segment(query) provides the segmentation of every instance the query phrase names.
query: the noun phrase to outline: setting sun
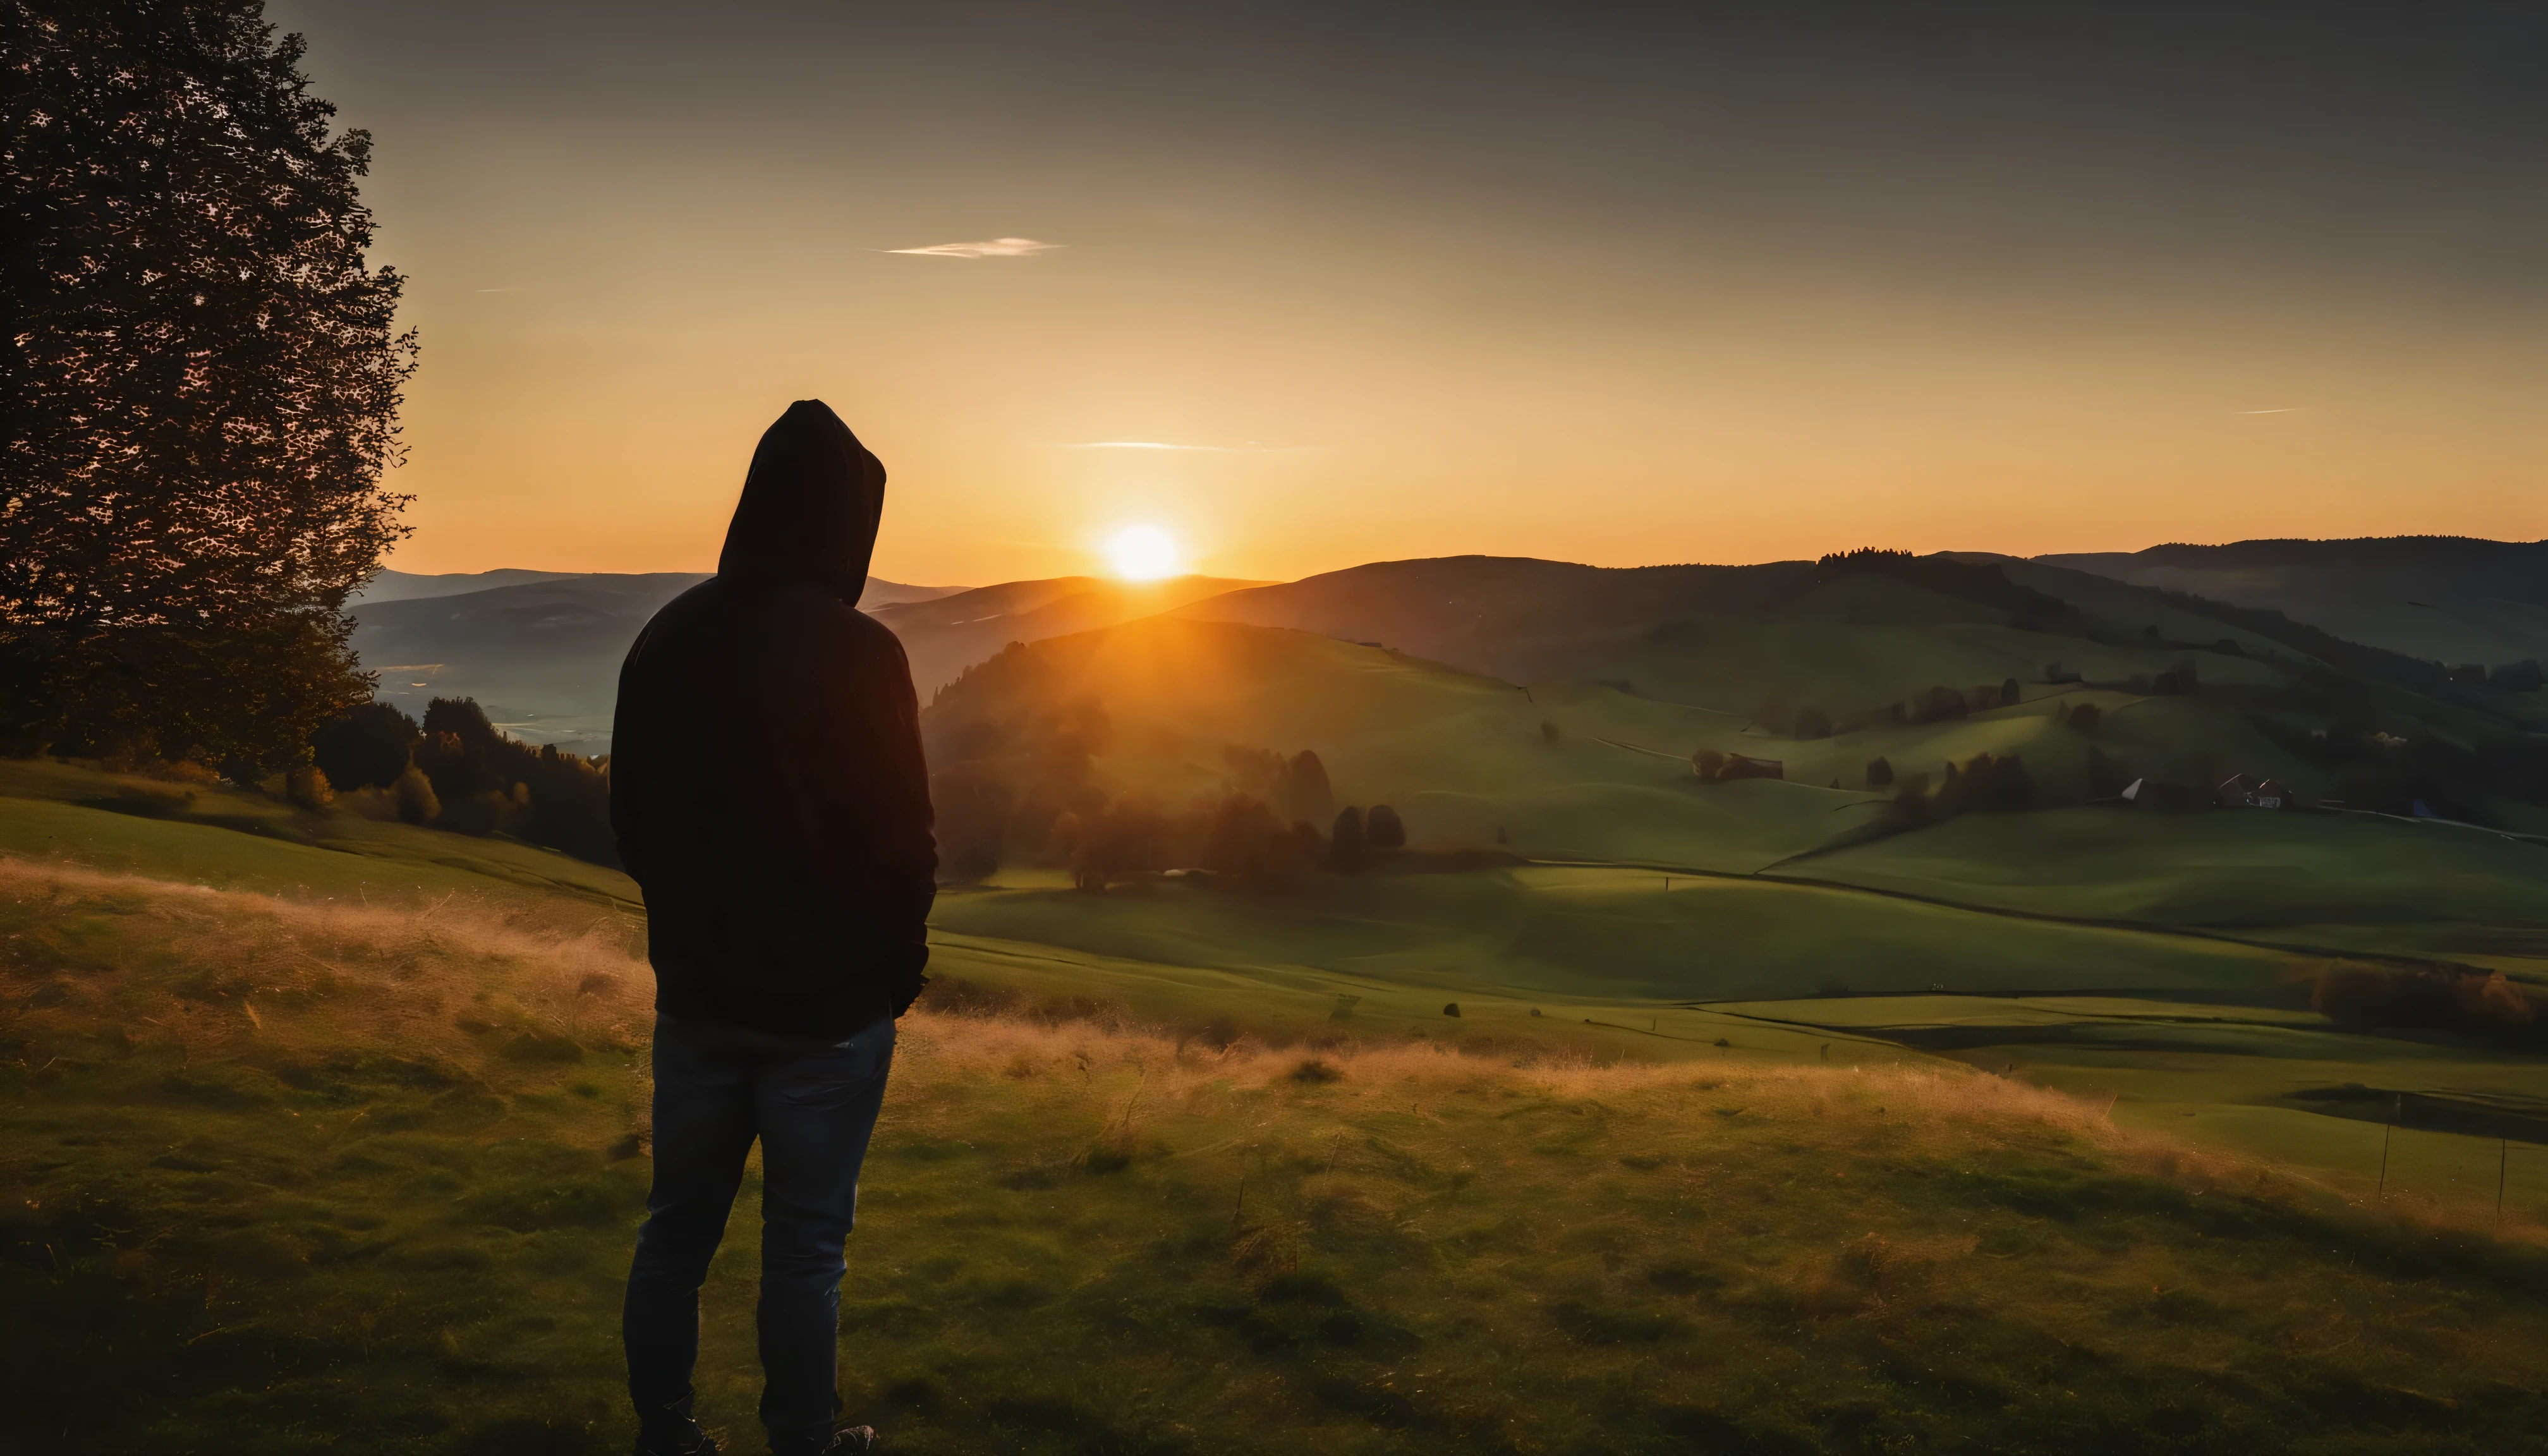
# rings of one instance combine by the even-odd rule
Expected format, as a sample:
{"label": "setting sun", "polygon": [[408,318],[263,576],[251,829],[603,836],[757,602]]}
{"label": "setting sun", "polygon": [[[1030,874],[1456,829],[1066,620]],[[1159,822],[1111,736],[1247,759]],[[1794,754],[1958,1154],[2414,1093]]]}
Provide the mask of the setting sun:
{"label": "setting sun", "polygon": [[1142,524],[1124,527],[1109,538],[1104,551],[1115,574],[1127,580],[1140,582],[1160,580],[1181,574],[1183,568],[1175,542],[1157,526]]}

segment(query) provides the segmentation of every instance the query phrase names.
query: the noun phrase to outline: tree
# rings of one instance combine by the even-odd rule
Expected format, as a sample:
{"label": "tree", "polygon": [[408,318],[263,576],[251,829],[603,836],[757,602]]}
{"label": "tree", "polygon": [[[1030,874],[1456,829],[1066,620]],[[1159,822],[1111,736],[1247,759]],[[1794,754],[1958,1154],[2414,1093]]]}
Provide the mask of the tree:
{"label": "tree", "polygon": [[1822,709],[1809,705],[1800,708],[1795,712],[1792,722],[1791,737],[1801,740],[1818,740],[1831,736],[1832,726],[1829,715]]}
{"label": "tree", "polygon": [[1367,848],[1374,850],[1386,850],[1402,848],[1407,844],[1407,833],[1401,816],[1391,805],[1379,804],[1371,807],[1365,816],[1364,837]]}
{"label": "tree", "polygon": [[1366,832],[1364,815],[1359,808],[1348,806],[1338,812],[1333,822],[1329,836],[1328,866],[1341,874],[1356,874],[1363,868]]}
{"label": "tree", "polygon": [[1888,760],[1881,756],[1869,762],[1866,771],[1866,781],[1870,787],[1890,785],[1894,780],[1894,772]]}
{"label": "tree", "polygon": [[1322,763],[1314,751],[1304,750],[1291,760],[1282,773],[1273,806],[1280,814],[1294,821],[1314,821],[1327,817],[1333,807],[1333,792]]}
{"label": "tree", "polygon": [[396,414],[416,347],[392,321],[403,284],[396,272],[366,266],[373,222],[357,196],[371,144],[359,130],[329,136],[330,105],[308,94],[299,36],[277,39],[257,0],[19,0],[13,11],[0,103],[0,308],[9,324],[0,334],[0,737],[16,749],[194,759],[260,774],[306,762],[313,730],[369,698],[340,607],[404,531],[382,474],[398,457]]}
{"label": "tree", "polygon": [[410,765],[412,748],[421,736],[416,723],[394,705],[375,701],[364,704],[321,726],[312,740],[316,765],[339,791],[372,786],[389,787]]}
{"label": "tree", "polygon": [[951,877],[975,882],[989,876],[1002,864],[1006,829],[1013,803],[1010,786],[988,766],[977,762],[953,765],[932,774],[931,797],[936,810],[938,837]]}
{"label": "tree", "polygon": [[2022,700],[2022,689],[2019,681],[2013,677],[2005,679],[1999,689],[1999,703],[2004,706],[2019,704]]}
{"label": "tree", "polygon": [[1204,865],[1236,884],[1263,882],[1269,875],[1271,841],[1285,831],[1271,809],[1260,800],[1246,794],[1230,794],[1216,809],[1205,848]]}

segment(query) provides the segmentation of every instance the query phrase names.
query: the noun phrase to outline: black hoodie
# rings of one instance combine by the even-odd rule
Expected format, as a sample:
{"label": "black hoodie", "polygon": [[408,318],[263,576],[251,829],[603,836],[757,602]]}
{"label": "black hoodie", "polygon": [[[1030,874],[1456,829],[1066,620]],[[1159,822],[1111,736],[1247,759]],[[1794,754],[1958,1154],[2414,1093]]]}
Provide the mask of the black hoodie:
{"label": "black hoodie", "polygon": [[644,891],[659,1011],[676,1018],[839,1040],[906,1009],[925,981],[927,916],[934,897],[936,852],[914,692],[902,647],[889,630],[857,610],[880,515],[885,470],[826,405],[797,401],[760,440],[714,576],[667,604],[641,633],[622,667],[610,764],[611,813],[621,859]]}

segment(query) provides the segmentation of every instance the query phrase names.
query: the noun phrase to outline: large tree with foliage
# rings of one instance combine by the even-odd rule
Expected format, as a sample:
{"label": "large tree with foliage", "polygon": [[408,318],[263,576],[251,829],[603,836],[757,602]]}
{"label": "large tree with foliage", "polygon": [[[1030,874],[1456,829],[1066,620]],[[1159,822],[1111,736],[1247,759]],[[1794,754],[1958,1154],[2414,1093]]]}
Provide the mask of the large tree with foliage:
{"label": "large tree with foliage", "polygon": [[0,739],[17,749],[188,758],[263,773],[303,759],[313,729],[369,696],[340,608],[404,529],[382,474],[398,457],[396,414],[416,347],[393,322],[403,280],[365,262],[373,225],[357,194],[370,151],[366,133],[330,134],[331,105],[309,94],[299,36],[276,37],[257,0],[0,0]]}

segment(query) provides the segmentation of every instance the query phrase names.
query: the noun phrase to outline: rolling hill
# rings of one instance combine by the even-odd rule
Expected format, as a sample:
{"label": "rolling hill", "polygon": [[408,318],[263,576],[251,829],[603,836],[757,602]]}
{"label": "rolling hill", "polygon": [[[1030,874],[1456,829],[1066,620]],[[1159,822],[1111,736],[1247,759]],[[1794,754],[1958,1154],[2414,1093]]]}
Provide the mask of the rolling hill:
{"label": "rolling hill", "polygon": [[2132,552],[2041,556],[2036,562],[2243,606],[2276,611],[2344,639],[2438,663],[2495,665],[2548,659],[2548,542],[2509,542],[2441,536],[2319,540],[2255,540],[2211,546],[2170,544]]}
{"label": "rolling hill", "polygon": [[[1675,1038],[1628,1030],[1625,1008],[1463,994],[1464,1017],[1361,1005],[1340,1019],[1329,986],[942,935],[939,988],[902,1024],[892,1090],[865,1167],[843,1306],[844,1397],[911,1453],[1733,1451],[2106,1449],[2116,1431],[2163,1430],[2166,1451],[2541,1449],[2539,1350],[2548,1320],[2538,1170],[2517,1163],[2501,1227],[2454,1198],[2459,1138],[2258,1105],[2383,1150],[2383,1189],[2189,1141],[2219,1116],[2119,1127],[2106,1090],[2067,1096],[1812,1020],[1910,1034],[1972,1029],[1937,996],[1652,1008]],[[16,1450],[321,1451],[488,1456],[626,1450],[619,1283],[646,1192],[646,974],[624,879],[586,866],[542,876],[537,854],[395,825],[361,826],[214,788],[155,817],[134,807],[172,786],[57,767],[7,766],[0,786],[0,985],[9,991],[0,1205],[0,1439]],[[738,1217],[703,1295],[700,1414],[739,1445],[759,1381],[750,1309],[759,1221]],[[2145,1036],[2244,1046],[2252,1062],[2344,1052],[2307,1014],[2154,1005]],[[2042,1036],[2070,1031],[2079,1062],[2118,1025],[2070,1002],[2007,1003]],[[2412,1059],[2310,1065],[2310,1074],[2397,1074]]]}
{"label": "rolling hill", "polygon": [[922,601],[884,605],[869,612],[898,635],[909,658],[915,687],[924,701],[948,682],[1012,642],[1031,642],[1133,620],[1260,584],[1188,575],[1158,582],[1135,583],[1076,577],[1008,583]]}
{"label": "rolling hill", "polygon": [[[376,695],[418,718],[432,697],[476,697],[501,728],[519,738],[589,755],[607,753],[618,670],[629,646],[655,610],[707,576],[701,573],[587,574],[501,570],[484,573],[427,576],[385,571],[347,606],[357,623],[352,643],[366,668],[382,673]],[[924,602],[961,590],[905,586],[869,577],[865,604]]]}

